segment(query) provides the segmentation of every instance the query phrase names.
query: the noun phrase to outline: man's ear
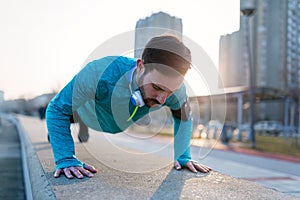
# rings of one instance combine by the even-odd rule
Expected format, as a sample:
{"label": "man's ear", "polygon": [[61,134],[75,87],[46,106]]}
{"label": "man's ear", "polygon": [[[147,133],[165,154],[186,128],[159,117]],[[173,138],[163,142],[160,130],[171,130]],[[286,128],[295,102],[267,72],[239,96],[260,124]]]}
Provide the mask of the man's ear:
{"label": "man's ear", "polygon": [[137,62],[137,77],[141,77],[143,74],[145,70],[145,67],[142,60],[140,59],[138,59]]}

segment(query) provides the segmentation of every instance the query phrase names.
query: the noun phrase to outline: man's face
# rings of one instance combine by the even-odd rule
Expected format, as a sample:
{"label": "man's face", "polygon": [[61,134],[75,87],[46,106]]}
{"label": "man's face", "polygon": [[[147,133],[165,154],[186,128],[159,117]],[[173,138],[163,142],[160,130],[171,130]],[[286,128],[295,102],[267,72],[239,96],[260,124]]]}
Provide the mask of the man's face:
{"label": "man's face", "polygon": [[137,82],[140,88],[141,93],[146,106],[151,107],[156,107],[159,105],[164,104],[167,98],[171,95],[177,90],[179,89],[184,79],[184,77],[183,76],[178,74],[174,76],[175,75],[169,76],[164,74],[154,69],[145,73],[141,72],[140,73],[137,78]]}

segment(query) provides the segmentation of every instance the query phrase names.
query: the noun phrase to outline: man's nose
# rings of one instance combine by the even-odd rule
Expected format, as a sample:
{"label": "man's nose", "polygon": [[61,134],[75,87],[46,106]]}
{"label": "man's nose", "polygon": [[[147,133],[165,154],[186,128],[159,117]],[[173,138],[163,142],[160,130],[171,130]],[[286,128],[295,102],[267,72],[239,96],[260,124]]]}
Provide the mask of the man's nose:
{"label": "man's nose", "polygon": [[166,100],[166,99],[168,96],[169,95],[165,92],[161,92],[161,93],[157,95],[156,99],[159,103],[160,104],[164,104]]}

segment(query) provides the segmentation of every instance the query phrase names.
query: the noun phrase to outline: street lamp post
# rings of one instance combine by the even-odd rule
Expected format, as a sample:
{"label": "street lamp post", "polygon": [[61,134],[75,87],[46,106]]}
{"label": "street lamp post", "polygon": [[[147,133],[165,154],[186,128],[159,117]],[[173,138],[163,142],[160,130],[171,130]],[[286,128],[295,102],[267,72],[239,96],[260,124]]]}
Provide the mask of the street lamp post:
{"label": "street lamp post", "polygon": [[253,89],[254,85],[253,76],[253,70],[251,53],[250,38],[250,17],[255,13],[255,9],[253,4],[251,4],[251,1],[242,1],[246,3],[247,4],[242,5],[241,3],[241,14],[245,19],[245,31],[244,31],[246,46],[246,64],[249,71],[249,104],[250,102],[249,111],[249,134],[251,138],[252,146],[252,148],[256,148],[256,143],[254,127],[254,94]]}

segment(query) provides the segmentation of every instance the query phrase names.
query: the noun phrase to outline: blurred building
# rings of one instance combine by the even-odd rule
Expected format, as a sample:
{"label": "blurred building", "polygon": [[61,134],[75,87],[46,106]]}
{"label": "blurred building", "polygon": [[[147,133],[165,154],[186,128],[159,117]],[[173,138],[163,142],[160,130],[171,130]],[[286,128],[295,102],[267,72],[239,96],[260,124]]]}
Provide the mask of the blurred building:
{"label": "blurred building", "polygon": [[248,85],[248,70],[244,67],[240,67],[243,66],[243,58],[241,55],[243,48],[241,44],[243,37],[241,31],[237,31],[233,33],[221,36],[219,43],[219,53],[220,51],[219,60],[219,72],[220,74],[219,87],[229,87],[244,86]]}
{"label": "blurred building", "polygon": [[[254,5],[256,10],[255,14],[251,17],[250,21],[251,25],[250,30],[252,58],[254,69],[254,82],[256,86],[270,87],[284,89],[288,86],[294,87],[300,83],[298,74],[300,70],[297,61],[296,55],[299,55],[299,30],[300,16],[296,11],[299,4],[299,0],[256,0]],[[247,86],[250,81],[246,80],[247,76],[248,70],[244,63],[245,42],[244,33],[246,24],[244,19],[241,15],[240,22],[240,30],[234,33],[222,36],[220,39],[220,53],[219,68],[222,73],[222,78],[224,83],[224,87]],[[242,72],[241,74],[234,73],[235,71]],[[238,76],[244,76],[243,80]],[[242,0],[244,2],[249,0]]]}
{"label": "blurred building", "polygon": [[3,106],[4,102],[4,92],[0,90],[0,112],[3,112],[4,108],[3,109],[4,104]]}
{"label": "blurred building", "polygon": [[4,92],[0,90],[0,102],[1,104],[4,100]]}
{"label": "blurred building", "polygon": [[135,48],[134,57],[138,58],[139,56],[140,58],[144,47],[146,44],[152,37],[167,33],[175,35],[179,37],[180,38],[182,38],[182,21],[181,19],[163,12],[157,12],[159,13],[154,13],[150,16],[145,18],[146,19],[139,19],[136,24],[135,35]]}
{"label": "blurred building", "polygon": [[46,94],[43,94],[35,97],[31,99],[25,100],[27,99],[16,99],[4,101],[1,103],[0,101],[0,111],[2,112],[9,113],[13,113],[29,115],[34,116],[39,116],[39,109],[42,108],[46,108],[46,107],[50,101],[55,95],[55,93],[50,93]]}
{"label": "blurred building", "polygon": [[[299,124],[300,118],[299,98],[300,78],[300,14],[299,10],[300,6],[300,0],[241,0],[241,4],[247,1],[252,2],[256,11],[254,15],[250,18],[250,29],[249,29],[253,71],[255,99],[256,103],[255,108],[256,113],[255,120],[271,120],[288,121]],[[245,86],[246,90],[249,85],[249,70],[244,59],[245,45],[245,17],[240,17],[240,31],[230,34],[221,36],[220,41],[220,51],[219,70],[224,87],[230,87]],[[247,103],[246,91],[245,92],[243,106]]]}

